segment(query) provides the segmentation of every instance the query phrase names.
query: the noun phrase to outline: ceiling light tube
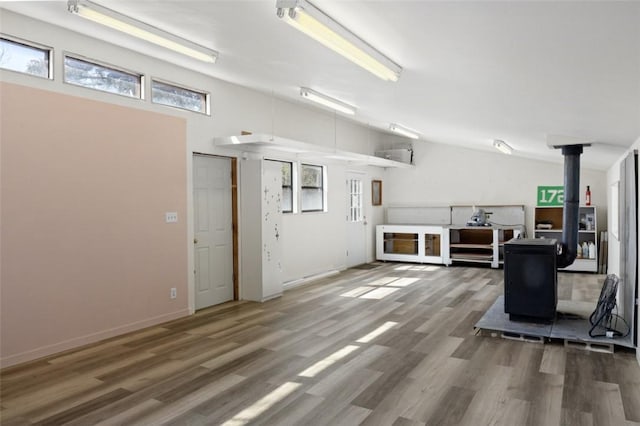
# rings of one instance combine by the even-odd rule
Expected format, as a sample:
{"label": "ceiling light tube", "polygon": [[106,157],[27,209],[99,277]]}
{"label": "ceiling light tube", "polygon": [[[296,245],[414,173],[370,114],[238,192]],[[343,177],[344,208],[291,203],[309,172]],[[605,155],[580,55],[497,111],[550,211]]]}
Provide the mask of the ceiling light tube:
{"label": "ceiling light tube", "polygon": [[351,115],[355,114],[356,108],[352,106],[320,93],[308,88],[302,87],[300,90],[300,95],[304,98],[322,105],[331,109],[345,113]]}
{"label": "ceiling light tube", "polygon": [[513,148],[510,146],[505,142],[501,140],[495,140],[493,141],[493,145],[496,149],[505,154],[510,155],[513,153]]}
{"label": "ceiling light tube", "polygon": [[390,124],[389,129],[394,132],[409,138],[414,139],[418,139],[420,135],[416,132],[403,127],[397,124]]}
{"label": "ceiling light tube", "polygon": [[69,12],[89,20],[173,51],[199,60],[204,62],[213,63],[217,60],[218,52],[169,33],[147,24],[86,0],[68,0],[67,5]]}
{"label": "ceiling light tube", "polygon": [[402,68],[313,5],[305,0],[277,0],[276,4],[277,10],[277,15],[290,25],[331,49],[380,78],[387,81],[397,81],[401,72]]}

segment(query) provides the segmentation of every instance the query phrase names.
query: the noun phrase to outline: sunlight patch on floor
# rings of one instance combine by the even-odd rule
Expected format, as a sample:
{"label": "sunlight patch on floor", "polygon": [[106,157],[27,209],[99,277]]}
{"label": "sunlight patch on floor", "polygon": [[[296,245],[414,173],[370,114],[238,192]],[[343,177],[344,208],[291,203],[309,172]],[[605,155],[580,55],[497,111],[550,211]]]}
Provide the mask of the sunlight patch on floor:
{"label": "sunlight patch on floor", "polygon": [[403,271],[410,270],[412,267],[412,265],[400,265],[402,266],[398,266],[393,270],[399,271]]}
{"label": "sunlight patch on floor", "polygon": [[393,288],[394,287],[405,287],[410,285],[420,280],[418,279],[420,278],[400,278],[392,283]]}
{"label": "sunlight patch on floor", "polygon": [[297,375],[304,377],[313,377],[327,368],[334,364],[334,363],[347,356],[354,351],[360,348],[359,346],[352,345],[348,345],[330,355],[317,362]]}
{"label": "sunlight patch on floor", "polygon": [[286,382],[262,398],[240,412],[230,419],[223,423],[223,426],[237,426],[247,424],[262,414],[278,402],[282,400],[297,389],[302,384],[294,382]]}
{"label": "sunlight patch on floor", "polygon": [[401,289],[397,287],[379,287],[369,292],[364,294],[359,297],[361,299],[381,299]]}
{"label": "sunlight patch on floor", "polygon": [[385,332],[397,325],[399,323],[391,321],[388,321],[379,327],[356,341],[358,343],[367,343],[371,341]]}
{"label": "sunlight patch on floor", "polygon": [[366,284],[366,285],[375,286],[381,286],[389,284],[400,278],[398,277],[394,277],[391,276],[387,277],[383,277],[371,282],[367,283]]}
{"label": "sunlight patch on floor", "polygon": [[395,268],[394,269],[394,270],[399,271],[413,271],[432,272],[437,270],[441,267],[434,265],[402,265]]}
{"label": "sunlight patch on floor", "polygon": [[377,287],[373,287],[361,286],[363,287],[358,287],[342,294],[339,296],[346,297],[358,297],[376,288]]}
{"label": "sunlight patch on floor", "polygon": [[401,288],[406,287],[415,283],[421,279],[419,278],[412,278],[406,277],[402,278],[398,277],[383,277],[366,285],[355,288],[339,295],[342,297],[350,297],[364,299],[381,299],[395,292]]}

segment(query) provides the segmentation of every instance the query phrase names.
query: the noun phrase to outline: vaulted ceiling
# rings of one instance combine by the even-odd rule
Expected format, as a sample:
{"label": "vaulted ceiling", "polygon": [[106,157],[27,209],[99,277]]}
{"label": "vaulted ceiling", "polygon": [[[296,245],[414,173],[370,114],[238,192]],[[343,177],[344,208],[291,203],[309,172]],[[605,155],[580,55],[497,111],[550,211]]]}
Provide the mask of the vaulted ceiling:
{"label": "vaulted ceiling", "polygon": [[[523,1],[488,2],[480,1],[315,0],[315,5],[404,68],[398,82],[384,82],[282,22],[276,15],[275,0],[197,1],[142,1],[100,0],[99,4],[221,52],[217,64],[189,64],[190,69],[301,103],[298,87],[308,87],[358,107],[354,120],[385,130],[393,122],[418,130],[422,138],[414,143],[442,143],[492,151],[492,140],[502,139],[514,148],[514,155],[560,162],[559,153],[546,147],[549,134],[597,143],[585,151],[584,165],[604,170],[640,137],[640,2],[585,1],[581,2]],[[0,2],[1,7],[164,59],[170,59],[166,52],[67,13],[65,1]]]}

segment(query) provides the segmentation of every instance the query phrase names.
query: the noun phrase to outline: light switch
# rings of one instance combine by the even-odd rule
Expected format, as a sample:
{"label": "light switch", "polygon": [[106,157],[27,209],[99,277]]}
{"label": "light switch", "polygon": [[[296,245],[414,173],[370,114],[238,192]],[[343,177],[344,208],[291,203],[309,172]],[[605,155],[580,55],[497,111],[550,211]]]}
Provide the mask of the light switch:
{"label": "light switch", "polygon": [[166,212],[165,215],[165,219],[166,223],[177,223],[178,221],[178,216],[177,212]]}

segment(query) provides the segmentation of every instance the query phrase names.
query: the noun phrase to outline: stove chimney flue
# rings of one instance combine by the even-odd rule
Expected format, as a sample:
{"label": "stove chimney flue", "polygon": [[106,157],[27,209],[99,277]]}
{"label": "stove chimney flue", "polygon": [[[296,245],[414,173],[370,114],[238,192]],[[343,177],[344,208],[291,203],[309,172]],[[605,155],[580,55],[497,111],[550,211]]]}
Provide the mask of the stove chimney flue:
{"label": "stove chimney flue", "polygon": [[577,256],[579,211],[580,165],[580,157],[583,152],[583,145],[566,145],[561,147],[564,158],[564,192],[563,215],[563,227],[562,240],[558,245],[557,268],[563,268],[572,264]]}

